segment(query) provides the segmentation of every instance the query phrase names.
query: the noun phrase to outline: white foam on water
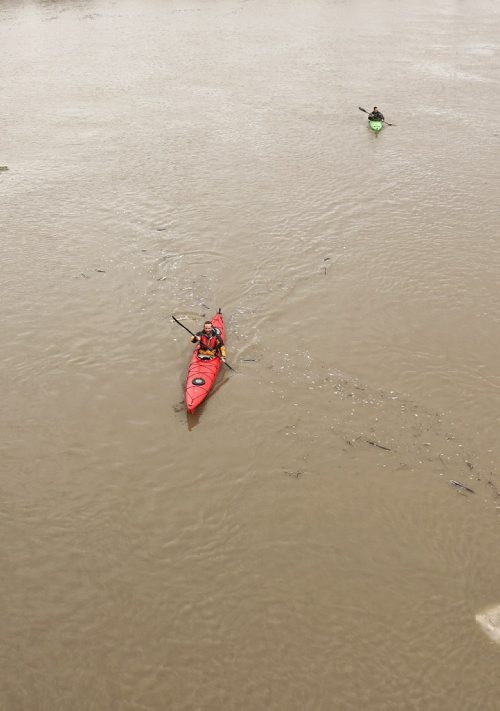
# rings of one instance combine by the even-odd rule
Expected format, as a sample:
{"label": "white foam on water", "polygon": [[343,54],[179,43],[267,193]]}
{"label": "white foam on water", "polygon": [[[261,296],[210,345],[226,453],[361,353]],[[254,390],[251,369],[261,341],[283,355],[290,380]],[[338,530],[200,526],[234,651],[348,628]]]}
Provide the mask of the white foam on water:
{"label": "white foam on water", "polygon": [[500,605],[496,605],[476,615],[475,619],[487,635],[494,641],[500,645]]}

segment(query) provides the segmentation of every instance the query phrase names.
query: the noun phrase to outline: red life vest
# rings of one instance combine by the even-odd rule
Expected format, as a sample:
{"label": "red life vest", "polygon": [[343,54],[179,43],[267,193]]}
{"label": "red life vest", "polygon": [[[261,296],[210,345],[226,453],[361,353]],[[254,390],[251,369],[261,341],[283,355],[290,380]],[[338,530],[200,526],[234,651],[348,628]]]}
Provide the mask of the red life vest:
{"label": "red life vest", "polygon": [[219,340],[218,336],[213,330],[211,336],[207,336],[204,332],[198,334],[200,338],[200,350],[205,350],[203,351],[209,350],[215,352],[218,346]]}
{"label": "red life vest", "polygon": [[223,348],[223,343],[218,330],[212,329],[211,335],[207,335],[204,331],[201,331],[196,334],[200,340],[198,351],[200,359],[207,358],[211,359],[219,355],[219,351]]}

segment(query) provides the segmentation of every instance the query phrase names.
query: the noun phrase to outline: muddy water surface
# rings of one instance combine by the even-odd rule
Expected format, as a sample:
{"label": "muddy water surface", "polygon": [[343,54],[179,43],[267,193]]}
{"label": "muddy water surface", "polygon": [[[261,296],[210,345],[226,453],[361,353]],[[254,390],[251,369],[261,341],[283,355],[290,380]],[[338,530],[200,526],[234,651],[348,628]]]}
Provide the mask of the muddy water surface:
{"label": "muddy water surface", "polygon": [[[349,2],[186,2],[90,1],[26,2],[5,0],[0,7],[2,128],[0,185],[2,316],[1,363],[1,676],[0,707],[7,709],[255,709],[492,710],[499,707],[498,647],[479,629],[474,616],[500,600],[498,434],[500,389],[498,147],[500,9],[492,1],[429,0],[417,4]],[[188,336],[169,317],[174,314],[194,330],[221,305],[227,320],[228,360],[238,372],[224,372],[210,400],[190,419],[181,403],[190,348]],[[359,108],[376,103],[394,126],[372,135]],[[475,492],[449,485],[451,479]]]}

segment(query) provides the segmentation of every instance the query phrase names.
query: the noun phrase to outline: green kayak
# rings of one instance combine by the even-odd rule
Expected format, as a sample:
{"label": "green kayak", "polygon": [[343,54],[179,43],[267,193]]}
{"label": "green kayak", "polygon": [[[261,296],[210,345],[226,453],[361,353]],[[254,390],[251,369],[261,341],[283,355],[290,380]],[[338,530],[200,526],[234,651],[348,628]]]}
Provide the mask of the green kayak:
{"label": "green kayak", "polygon": [[383,121],[369,120],[369,124],[371,129],[375,132],[379,132],[383,127]]}

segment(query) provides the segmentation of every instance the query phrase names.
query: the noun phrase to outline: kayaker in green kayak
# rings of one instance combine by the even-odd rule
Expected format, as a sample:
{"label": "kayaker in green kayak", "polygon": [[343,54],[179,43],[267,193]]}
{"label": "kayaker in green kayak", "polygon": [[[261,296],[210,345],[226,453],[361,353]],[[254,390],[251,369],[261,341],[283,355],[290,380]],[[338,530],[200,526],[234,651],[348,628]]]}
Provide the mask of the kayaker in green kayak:
{"label": "kayaker in green kayak", "polygon": [[226,350],[219,329],[214,328],[211,321],[205,321],[203,331],[199,331],[196,335],[191,337],[191,342],[200,344],[198,352],[198,358],[204,360],[211,360],[219,355],[221,359],[225,364]]}
{"label": "kayaker in green kayak", "polygon": [[380,121],[384,122],[385,120],[384,115],[380,112],[376,106],[372,109],[374,110],[369,114],[368,119],[370,121]]}

